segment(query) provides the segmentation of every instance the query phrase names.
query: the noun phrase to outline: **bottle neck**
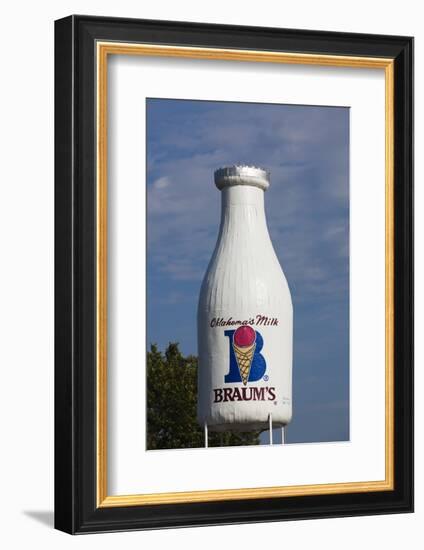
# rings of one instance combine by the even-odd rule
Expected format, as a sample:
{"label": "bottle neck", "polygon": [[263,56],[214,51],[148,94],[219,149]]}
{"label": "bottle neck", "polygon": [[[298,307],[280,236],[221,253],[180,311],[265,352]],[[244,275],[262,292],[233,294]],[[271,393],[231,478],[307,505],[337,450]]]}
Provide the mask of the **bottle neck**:
{"label": "bottle neck", "polygon": [[239,208],[245,209],[251,207],[260,215],[265,219],[264,200],[264,191],[258,187],[243,185],[232,186],[224,187],[221,192],[222,196],[221,208],[222,218],[227,214],[236,213]]}
{"label": "bottle neck", "polygon": [[220,237],[225,236],[225,240],[238,243],[238,246],[244,247],[244,240],[252,246],[265,246],[268,241],[270,243],[268,230],[266,220],[264,202],[264,191],[258,187],[243,185],[226,187],[222,189],[222,199],[220,233]]}

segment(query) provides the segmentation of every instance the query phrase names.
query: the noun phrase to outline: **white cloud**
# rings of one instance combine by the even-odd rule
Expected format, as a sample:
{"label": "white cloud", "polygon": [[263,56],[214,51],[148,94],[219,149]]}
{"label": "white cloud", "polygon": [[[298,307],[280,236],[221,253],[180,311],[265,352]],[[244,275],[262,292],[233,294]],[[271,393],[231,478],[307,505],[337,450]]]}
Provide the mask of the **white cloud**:
{"label": "white cloud", "polygon": [[163,176],[154,181],[153,186],[156,189],[163,189],[169,187],[169,186],[171,182],[170,178],[166,176]]}

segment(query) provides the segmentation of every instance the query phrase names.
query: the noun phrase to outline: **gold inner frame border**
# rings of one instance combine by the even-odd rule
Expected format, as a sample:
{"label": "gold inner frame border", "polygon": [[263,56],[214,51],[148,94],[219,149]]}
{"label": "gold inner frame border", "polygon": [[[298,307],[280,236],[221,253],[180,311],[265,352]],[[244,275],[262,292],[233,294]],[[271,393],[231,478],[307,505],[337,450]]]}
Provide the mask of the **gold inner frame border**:
{"label": "gold inner frame border", "polygon": [[[97,108],[96,186],[97,196],[96,213],[97,217],[96,228],[97,237],[96,270],[97,279],[96,310],[97,331],[96,338],[96,401],[96,439],[97,507],[115,507],[265,498],[269,498],[382,491],[394,490],[394,178],[394,60],[390,58],[380,58],[228,49],[157,45],[136,43],[112,42],[96,41],[97,82],[96,93]],[[107,66],[109,55],[128,55],[256,62],[359,68],[384,69],[385,75],[385,476],[385,480],[339,483],[209,490],[180,492],[137,494],[109,496],[107,492],[107,184]]]}

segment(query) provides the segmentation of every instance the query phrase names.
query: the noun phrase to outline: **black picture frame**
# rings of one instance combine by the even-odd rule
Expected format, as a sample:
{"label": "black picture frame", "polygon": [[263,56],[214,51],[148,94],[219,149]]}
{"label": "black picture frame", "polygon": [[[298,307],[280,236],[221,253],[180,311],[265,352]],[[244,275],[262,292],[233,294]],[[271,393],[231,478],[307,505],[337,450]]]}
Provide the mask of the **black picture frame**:
{"label": "black picture frame", "polygon": [[[55,22],[55,527],[71,534],[142,529],[257,522],[407,512],[413,511],[413,39],[409,37],[360,34],[127,19],[73,15]],[[100,507],[97,500],[96,365],[96,102],[96,44],[99,40],[262,51],[387,58],[394,61],[394,400],[394,490],[334,494],[132,506]]]}

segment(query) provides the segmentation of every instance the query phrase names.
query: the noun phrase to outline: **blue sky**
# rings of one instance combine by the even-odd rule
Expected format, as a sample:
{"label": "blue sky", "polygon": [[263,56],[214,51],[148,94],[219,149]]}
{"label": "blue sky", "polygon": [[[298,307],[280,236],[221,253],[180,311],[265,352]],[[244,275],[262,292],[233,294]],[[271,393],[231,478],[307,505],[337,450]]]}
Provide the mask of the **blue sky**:
{"label": "blue sky", "polygon": [[220,218],[220,194],[213,182],[213,171],[221,166],[241,163],[261,166],[271,171],[271,185],[265,196],[266,212],[270,235],[289,284],[294,308],[293,416],[286,435],[288,443],[349,440],[349,108],[333,107],[148,99],[147,104],[147,342],[156,342],[163,351],[170,341],[179,343],[183,354],[197,354],[196,309],[200,286],[217,238]]}

